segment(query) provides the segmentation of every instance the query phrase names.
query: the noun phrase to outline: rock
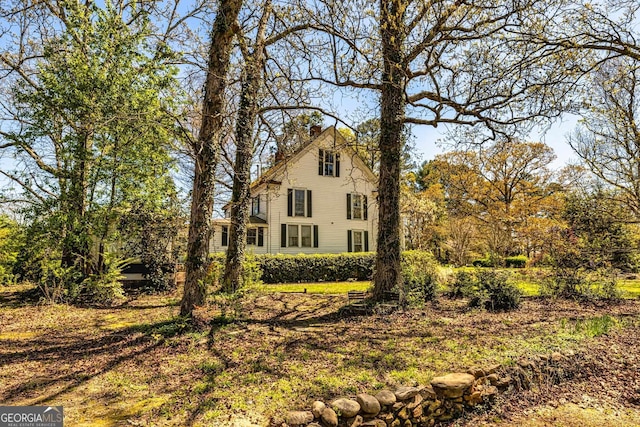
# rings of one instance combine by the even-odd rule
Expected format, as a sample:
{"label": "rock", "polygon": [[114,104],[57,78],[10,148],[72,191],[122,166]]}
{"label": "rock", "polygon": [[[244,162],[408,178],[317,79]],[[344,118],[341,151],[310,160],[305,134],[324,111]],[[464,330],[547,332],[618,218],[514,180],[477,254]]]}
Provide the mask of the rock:
{"label": "rock", "polygon": [[506,377],[500,379],[495,385],[496,387],[501,388],[505,388],[509,386],[513,381],[511,377],[510,376],[506,376]]}
{"label": "rock", "polygon": [[415,420],[416,419],[422,416],[423,412],[423,407],[419,405],[415,407],[412,412],[412,416]]}
{"label": "rock", "polygon": [[564,357],[561,353],[557,352],[555,352],[551,354],[551,359],[552,361],[557,363],[562,361],[564,358]]}
{"label": "rock", "polygon": [[405,420],[404,425],[403,423],[403,427],[413,427],[413,423],[409,420]]}
{"label": "rock", "polygon": [[478,367],[475,367],[468,369],[467,373],[474,376],[477,379],[481,378],[485,376],[485,373],[483,369]]}
{"label": "rock", "polygon": [[465,373],[454,373],[443,376],[434,378],[431,382],[431,386],[432,386],[437,395],[447,398],[454,398],[461,397],[467,389],[468,390],[473,384],[475,379],[475,376]]}
{"label": "rock", "polygon": [[428,411],[428,413],[433,413],[438,409],[441,407],[441,401],[437,400],[429,404]]}
{"label": "rock", "polygon": [[390,427],[401,427],[401,421],[399,419],[395,419],[391,424]]}
{"label": "rock", "polygon": [[310,424],[309,423],[307,427],[322,427],[321,425],[315,422],[314,422]]}
{"label": "rock", "polygon": [[353,417],[358,414],[361,409],[359,403],[353,400],[344,398],[340,398],[334,401],[333,401],[331,405],[335,410],[341,416],[345,418],[349,418]]}
{"label": "rock", "polygon": [[400,402],[395,402],[397,403],[393,404],[392,409],[394,412],[399,410],[403,408],[405,405],[404,403]]}
{"label": "rock", "polygon": [[387,427],[387,423],[382,420],[378,419],[374,419],[366,422],[361,425],[361,427]]}
{"label": "rock", "polygon": [[360,415],[356,415],[356,416],[349,419],[348,419],[346,423],[348,427],[359,427],[363,425],[363,419]]}
{"label": "rock", "polygon": [[391,425],[394,419],[394,415],[392,413],[388,413],[380,417],[385,423],[385,425]]}
{"label": "rock", "polygon": [[426,386],[421,389],[420,394],[424,399],[431,400],[432,400],[436,398],[436,394],[432,386],[430,385]]}
{"label": "rock", "polygon": [[482,394],[480,391],[476,391],[465,397],[465,399],[470,406],[474,406],[482,402]]}
{"label": "rock", "polygon": [[379,402],[380,404],[384,406],[388,406],[392,405],[397,402],[396,401],[396,397],[394,393],[388,390],[382,390],[376,394],[375,397]]}
{"label": "rock", "polygon": [[397,400],[400,401],[406,400],[411,398],[418,394],[421,390],[415,387],[410,387],[402,386],[397,389],[396,388],[395,395]]}
{"label": "rock", "polygon": [[312,412],[315,418],[320,418],[323,411],[326,407],[325,403],[321,401],[314,401],[312,405]]}
{"label": "rock", "polygon": [[493,386],[487,386],[489,387],[485,387],[481,392],[482,396],[491,397],[495,396],[498,392],[498,391],[497,387]]}
{"label": "rock", "polygon": [[405,420],[409,419],[410,416],[410,412],[408,408],[407,407],[403,407],[398,413],[397,415],[399,419]]}
{"label": "rock", "polygon": [[413,410],[414,408],[422,403],[423,399],[422,395],[418,394],[413,398],[412,402],[407,405],[407,406],[409,410]]}
{"label": "rock", "polygon": [[377,415],[381,409],[381,405],[377,398],[366,393],[362,393],[357,395],[356,400],[359,405],[361,410],[366,414]]}
{"label": "rock", "polygon": [[491,374],[486,377],[487,379],[491,384],[492,385],[497,385],[495,384],[499,381],[499,377],[496,373],[492,373],[494,374]]}
{"label": "rock", "polygon": [[338,417],[336,413],[333,409],[326,407],[325,408],[322,412],[321,417],[321,419],[326,426],[329,427],[336,427],[338,424]]}
{"label": "rock", "polygon": [[287,413],[285,419],[287,424],[291,426],[295,426],[306,425],[314,420],[313,412],[308,411],[291,411]]}
{"label": "rock", "polygon": [[484,371],[485,375],[489,375],[494,373],[498,371],[501,367],[501,365],[497,364],[495,364],[483,369],[485,370]]}

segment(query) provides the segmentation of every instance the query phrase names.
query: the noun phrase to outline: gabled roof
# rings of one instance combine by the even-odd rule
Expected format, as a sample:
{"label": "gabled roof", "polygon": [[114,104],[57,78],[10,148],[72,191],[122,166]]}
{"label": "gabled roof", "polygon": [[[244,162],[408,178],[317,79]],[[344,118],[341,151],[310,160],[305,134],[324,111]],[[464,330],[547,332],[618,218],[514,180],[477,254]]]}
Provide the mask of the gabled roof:
{"label": "gabled roof", "polygon": [[372,182],[376,182],[377,178],[373,172],[354,149],[348,144],[346,140],[334,126],[330,126],[323,131],[315,138],[304,144],[291,155],[279,161],[261,175],[262,176],[251,184],[251,191],[259,190],[263,185],[274,184],[279,185],[286,170],[289,165],[297,161],[310,150],[318,147],[318,143],[328,135],[333,136],[335,148],[349,152],[351,158],[354,159],[360,169],[363,170]]}

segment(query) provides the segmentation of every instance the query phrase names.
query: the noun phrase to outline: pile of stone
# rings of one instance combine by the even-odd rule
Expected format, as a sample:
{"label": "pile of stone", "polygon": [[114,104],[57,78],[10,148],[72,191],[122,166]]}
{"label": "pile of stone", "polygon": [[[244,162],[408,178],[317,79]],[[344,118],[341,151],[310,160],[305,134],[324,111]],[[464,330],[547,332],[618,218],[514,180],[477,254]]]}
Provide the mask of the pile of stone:
{"label": "pile of stone", "polygon": [[473,369],[466,373],[454,373],[434,378],[429,386],[413,387],[399,387],[395,391],[383,390],[374,395],[363,393],[354,398],[339,398],[328,404],[321,401],[314,402],[310,411],[292,411],[287,414],[285,421],[281,426],[296,427],[300,426],[313,427],[335,427],[339,426],[356,427],[399,427],[432,426],[439,421],[445,421],[458,417],[475,406],[491,399],[497,394],[500,388],[506,388],[511,382],[510,377],[501,377],[497,373],[498,365],[485,369]]}
{"label": "pile of stone", "polygon": [[566,356],[556,352],[548,356],[537,356],[520,360],[512,366],[506,367],[495,365],[484,368],[473,368],[464,373],[454,373],[434,378],[429,385],[417,387],[398,387],[395,391],[382,390],[373,395],[362,393],[353,398],[339,398],[327,404],[321,401],[314,402],[310,411],[292,411],[286,414],[284,421],[273,421],[272,426],[285,427],[412,427],[433,426],[436,422],[447,421],[458,417],[480,404],[490,403],[500,393],[508,389],[514,390],[529,389],[534,383],[540,386],[556,384],[572,377],[580,368],[574,353],[569,351]]}

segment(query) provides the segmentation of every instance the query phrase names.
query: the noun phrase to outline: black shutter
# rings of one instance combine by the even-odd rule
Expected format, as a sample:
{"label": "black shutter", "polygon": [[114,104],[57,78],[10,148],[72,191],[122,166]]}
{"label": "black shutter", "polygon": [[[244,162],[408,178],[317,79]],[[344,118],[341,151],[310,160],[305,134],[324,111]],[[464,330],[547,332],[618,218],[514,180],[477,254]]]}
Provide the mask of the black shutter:
{"label": "black shutter", "polygon": [[287,208],[288,216],[293,216],[293,189],[288,189],[287,192]]}
{"label": "black shutter", "polygon": [[313,227],[313,231],[314,247],[317,248],[319,247],[319,232],[318,225],[314,225]]}
{"label": "black shutter", "polygon": [[258,233],[257,240],[257,245],[261,247],[264,246],[264,227],[258,227],[257,232]]}
{"label": "black shutter", "polygon": [[364,251],[367,252],[369,251],[368,231],[364,231]]}
{"label": "black shutter", "polygon": [[312,217],[312,192],[311,190],[307,190],[307,195],[306,193],[307,199],[307,217]]}
{"label": "black shutter", "polygon": [[324,151],[321,149],[319,149],[319,167],[318,171],[319,175],[323,175],[324,157]]}
{"label": "black shutter", "polygon": [[286,234],[287,230],[287,225],[285,224],[281,224],[281,247],[286,247],[287,245],[287,238]]}
{"label": "black shutter", "polygon": [[368,219],[368,209],[367,196],[362,196],[363,198],[363,219],[366,220]]}
{"label": "black shutter", "polygon": [[348,230],[348,245],[347,252],[352,252],[352,231],[350,230]]}
{"label": "black shutter", "polygon": [[221,236],[222,240],[222,246],[228,246],[228,226],[224,225],[226,226],[222,226],[222,232]]}
{"label": "black shutter", "polygon": [[351,194],[349,193],[347,193],[347,219],[351,219],[352,218],[351,211]]}
{"label": "black shutter", "polygon": [[341,154],[337,153],[335,155],[335,176],[338,177],[340,176],[340,155]]}

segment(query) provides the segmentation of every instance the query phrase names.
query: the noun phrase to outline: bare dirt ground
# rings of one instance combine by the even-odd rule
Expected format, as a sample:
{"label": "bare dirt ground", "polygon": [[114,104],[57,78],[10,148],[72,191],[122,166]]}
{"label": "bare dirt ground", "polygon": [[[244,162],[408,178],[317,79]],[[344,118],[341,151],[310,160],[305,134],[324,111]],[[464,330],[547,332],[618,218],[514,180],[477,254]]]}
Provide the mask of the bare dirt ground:
{"label": "bare dirt ground", "polygon": [[581,362],[574,379],[555,386],[541,386],[515,394],[493,408],[457,421],[456,425],[555,426],[640,426],[640,301],[634,300],[611,306],[581,305],[577,303],[528,299],[517,312],[497,313],[468,309],[463,302],[443,299],[422,308],[389,314],[349,315],[340,310],[346,303],[346,295],[260,294],[248,298],[233,318],[220,318],[218,310],[201,310],[202,325],[211,320],[213,325],[195,330],[177,316],[179,295],[134,296],[124,305],[110,308],[74,307],[36,303],[24,287],[0,288],[0,405],[63,404],[67,425],[232,426],[267,425],[286,410],[308,408],[314,399],[326,399],[403,384],[424,384],[436,375],[558,351],[575,354]]}

